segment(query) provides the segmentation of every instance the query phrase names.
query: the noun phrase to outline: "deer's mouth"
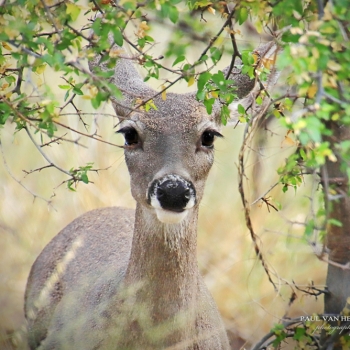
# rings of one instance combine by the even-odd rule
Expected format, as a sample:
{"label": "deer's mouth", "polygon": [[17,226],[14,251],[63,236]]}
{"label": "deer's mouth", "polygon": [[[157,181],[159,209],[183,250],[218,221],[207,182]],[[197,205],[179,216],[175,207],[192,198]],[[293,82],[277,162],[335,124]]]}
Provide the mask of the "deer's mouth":
{"label": "deer's mouth", "polygon": [[158,220],[164,223],[179,223],[187,216],[188,212],[196,203],[196,193],[193,184],[185,179],[178,175],[167,175],[159,179],[154,180],[151,184],[148,191],[148,202],[156,211]]}
{"label": "deer's mouth", "polygon": [[177,211],[178,212],[168,210],[160,209],[155,209],[156,214],[159,221],[166,224],[177,224],[184,220],[188,213],[188,210],[182,210],[181,212]]}

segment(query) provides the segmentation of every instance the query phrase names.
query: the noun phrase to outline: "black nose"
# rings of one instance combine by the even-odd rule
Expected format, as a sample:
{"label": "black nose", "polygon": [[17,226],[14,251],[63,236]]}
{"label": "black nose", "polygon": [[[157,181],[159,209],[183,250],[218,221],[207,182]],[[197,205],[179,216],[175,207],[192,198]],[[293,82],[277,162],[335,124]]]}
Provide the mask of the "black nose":
{"label": "black nose", "polygon": [[154,181],[151,186],[150,189],[149,201],[151,202],[151,197],[155,197],[158,201],[160,205],[163,209],[172,211],[176,212],[180,212],[184,211],[185,207],[189,202],[191,198],[195,201],[195,192],[194,188],[192,184],[179,176],[169,175],[161,179]]}

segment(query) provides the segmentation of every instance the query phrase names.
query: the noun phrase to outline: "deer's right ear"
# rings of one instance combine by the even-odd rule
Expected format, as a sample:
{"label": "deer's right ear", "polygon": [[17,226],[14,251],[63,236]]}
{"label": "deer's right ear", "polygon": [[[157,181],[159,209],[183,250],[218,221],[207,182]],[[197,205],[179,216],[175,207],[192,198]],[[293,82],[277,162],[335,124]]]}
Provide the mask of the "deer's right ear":
{"label": "deer's right ear", "polygon": [[109,34],[109,41],[111,45],[109,51],[104,53],[104,55],[108,55],[112,57],[117,57],[116,67],[112,68],[108,67],[108,60],[103,60],[101,55],[94,57],[89,63],[90,71],[93,73],[96,67],[103,71],[114,71],[114,73],[110,79],[110,82],[114,84],[122,93],[122,99],[118,98],[115,96],[111,96],[112,103],[118,117],[125,117],[129,116],[131,111],[135,108],[135,101],[139,100],[143,101],[154,96],[157,92],[147,85],[140,76],[135,66],[136,58],[129,55],[124,48],[117,46],[114,42],[113,36]]}

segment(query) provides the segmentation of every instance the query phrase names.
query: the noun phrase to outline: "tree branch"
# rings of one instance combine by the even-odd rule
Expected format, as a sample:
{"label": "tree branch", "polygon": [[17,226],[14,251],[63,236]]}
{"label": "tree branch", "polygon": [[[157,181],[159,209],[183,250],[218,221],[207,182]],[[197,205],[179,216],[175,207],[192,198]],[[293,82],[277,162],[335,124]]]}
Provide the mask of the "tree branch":
{"label": "tree branch", "polygon": [[[22,183],[22,181],[17,179],[11,171],[10,168],[7,163],[3,148],[2,143],[0,138],[0,149],[3,161],[4,167],[5,165],[6,170],[12,179],[28,192],[32,195],[34,200],[37,198],[41,199],[42,200],[55,210],[56,210],[52,204],[52,200],[49,200],[33,192],[27,187]],[[53,197],[52,195],[51,198]]]}

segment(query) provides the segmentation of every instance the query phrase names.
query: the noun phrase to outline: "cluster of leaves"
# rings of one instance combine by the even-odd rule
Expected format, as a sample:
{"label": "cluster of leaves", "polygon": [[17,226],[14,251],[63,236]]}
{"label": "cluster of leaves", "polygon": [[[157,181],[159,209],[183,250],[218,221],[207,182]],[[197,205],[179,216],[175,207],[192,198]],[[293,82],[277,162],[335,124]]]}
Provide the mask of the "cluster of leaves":
{"label": "cluster of leaves", "polygon": [[[241,2],[236,12],[238,22],[242,23],[248,18],[253,21],[254,25],[257,30],[275,22],[280,29],[290,27],[282,35],[280,43],[283,47],[283,51],[279,54],[278,63],[280,71],[289,71],[288,82],[292,87],[291,91],[277,98],[273,113],[275,117],[280,118],[282,123],[295,137],[297,146],[296,153],[286,160],[286,164],[278,169],[284,193],[291,187],[295,189],[302,183],[302,175],[313,171],[317,171],[328,162],[342,161],[342,167],[348,178],[350,174],[349,158],[350,140],[335,140],[331,125],[335,123],[345,128],[349,126],[350,92],[349,80],[350,72],[349,16],[344,0],[335,1],[331,3],[327,2],[324,8],[321,2],[297,0],[286,0],[274,3],[249,1]],[[244,64],[243,71],[253,78],[255,73],[253,64],[254,59],[249,51],[242,51],[242,59]],[[239,113],[246,119],[246,113],[242,108]]]}
{"label": "cluster of leaves", "polygon": [[340,346],[340,348],[345,349],[349,348],[350,342],[350,336],[348,333],[348,317],[343,315],[315,315],[288,320],[283,323],[279,323],[274,325],[264,341],[264,346],[271,346],[275,349],[280,349],[286,342],[289,346],[293,345],[295,349],[323,349],[322,339],[326,336],[333,337],[333,342]]}
{"label": "cluster of leaves", "polygon": [[294,340],[298,348],[299,349],[303,349],[310,348],[313,344],[313,340],[308,329],[301,326],[297,326],[291,329],[286,327],[282,324],[276,324],[271,330],[275,338],[272,342],[272,347],[276,348],[280,347],[286,339],[290,338]]}
{"label": "cluster of leaves", "polygon": [[[279,29],[288,27],[288,30],[282,30],[280,41],[283,51],[279,54],[278,66],[281,71],[288,72],[287,82],[290,86],[271,102],[276,107],[272,113],[288,130],[286,137],[291,139],[296,152],[286,159],[285,164],[277,169],[283,193],[292,187],[295,191],[304,181],[304,177],[309,174],[318,175],[322,186],[318,188],[324,190],[324,194],[319,197],[322,203],[305,225],[305,237],[309,242],[311,234],[323,242],[326,234],[332,235],[332,227],[342,227],[342,218],[333,214],[332,208],[343,204],[338,200],[349,201],[350,150],[349,131],[346,139],[339,137],[341,130],[349,130],[350,86],[349,80],[350,72],[350,18],[344,1],[325,2],[323,6],[321,1],[286,0],[273,3],[261,1],[259,5],[254,1],[240,2],[239,9],[245,8],[256,29],[267,24],[271,25],[273,20]],[[297,348],[319,348],[304,326],[290,330],[286,329],[284,325],[279,325],[271,332],[274,336],[273,344],[277,349],[286,338],[293,338],[298,344]],[[240,183],[242,201],[245,206],[246,222],[264,267],[264,262],[255,238],[256,237],[249,218],[249,209]],[[252,76],[257,73],[245,57],[243,71]],[[244,144],[240,153],[240,178],[244,178],[243,154]],[[243,106],[238,106],[239,112],[243,118],[249,120]],[[326,169],[332,169],[332,173],[334,178],[330,179]],[[328,341],[333,341],[331,335],[327,334]]]}
{"label": "cluster of leaves", "polygon": [[[83,32],[79,33],[70,25],[75,22],[84,8],[80,5],[69,2],[47,3],[40,1],[18,1],[14,2],[7,2],[0,10],[0,76],[1,97],[0,102],[0,124],[4,125],[8,119],[15,124],[18,131],[25,129],[28,134],[41,133],[41,148],[48,142],[55,140],[77,142],[57,135],[60,114],[68,104],[72,104],[77,112],[79,112],[74,103],[74,96],[84,94],[82,88],[93,82],[82,62],[86,59],[86,53],[82,49],[82,44],[85,37]],[[66,84],[58,86],[66,91],[64,101],[59,101],[52,91],[50,83],[44,83],[43,77],[47,68],[60,73]],[[69,177],[68,183],[89,182],[85,177],[61,168],[46,158],[49,164],[66,173]],[[91,103],[97,107],[109,94],[100,92],[91,97]],[[117,93],[114,86],[103,83],[103,87],[110,93]]]}
{"label": "cluster of leaves", "polygon": [[[305,163],[305,166],[315,168],[324,165],[327,159],[331,161],[336,161],[335,151],[341,150],[340,158],[347,162],[346,168],[349,168],[348,158],[344,158],[344,150],[348,150],[349,141],[344,141],[334,145],[327,140],[333,135],[329,127],[329,122],[336,122],[345,127],[350,125],[349,113],[350,109],[350,88],[348,78],[350,71],[350,65],[348,29],[349,20],[344,1],[335,1],[333,5],[329,4],[323,9],[313,9],[314,3],[310,2],[307,7],[298,6],[297,23],[296,21],[288,34],[284,35],[283,40],[289,44],[281,55],[279,62],[282,68],[293,67],[292,84],[297,86],[297,95],[305,100],[301,115],[297,118],[286,118],[286,125],[297,135],[300,145],[299,153]],[[275,12],[280,8],[276,5]],[[280,11],[285,11],[285,6]]]}
{"label": "cluster of leaves", "polygon": [[[88,101],[94,111],[110,99],[117,104],[122,92],[110,81],[119,53],[112,50],[111,38],[120,47],[127,42],[135,51],[135,59],[148,71],[145,80],[159,79],[162,69],[170,72],[175,79],[162,82],[160,94],[166,100],[166,90],[182,79],[189,85],[197,84],[197,99],[203,102],[209,115],[216,101],[221,102],[221,120],[225,125],[229,116],[229,106],[237,97],[234,79],[215,68],[226,52],[231,54],[231,69],[240,60],[240,70],[260,83],[266,80],[269,66],[268,62],[256,67],[257,57],[249,50],[238,51],[235,35],[241,32],[236,28],[249,20],[258,32],[280,30],[284,34],[275,38],[283,48],[278,61],[280,70],[291,72],[288,76],[289,88],[271,101],[275,108],[272,113],[289,131],[295,140],[296,150],[277,171],[284,193],[291,187],[295,190],[302,184],[304,174],[319,172],[326,163],[339,162],[344,175],[350,178],[350,140],[337,140],[333,124],[346,128],[350,127],[350,21],[346,0],[335,0],[323,6],[321,1],[305,0],[264,1],[256,0],[245,0],[232,4],[203,0],[153,0],[145,2],[130,1],[116,2],[111,0],[89,1],[87,6],[78,1],[18,0],[8,1],[0,9],[0,124],[13,123],[18,131],[26,132],[49,165],[66,174],[68,188],[72,190],[79,182],[90,183],[89,175],[93,168],[92,163],[67,170],[50,160],[43,150],[44,146],[54,142],[72,142],[78,144],[78,139],[69,139],[63,133],[67,129],[79,135],[98,140],[95,133],[90,133],[87,118],[76,106],[80,98]],[[152,34],[153,23],[169,26],[173,34],[163,55],[172,62],[171,67],[163,65],[160,57],[154,57],[150,50],[156,41]],[[325,224],[320,224],[322,216],[330,225],[342,225],[336,219],[329,217],[326,209],[322,207],[306,227],[306,237],[316,229],[323,232]],[[44,79],[46,72],[58,72],[62,80],[57,86],[65,93],[61,100],[54,94],[51,84]],[[70,128],[62,119],[68,107],[72,107],[84,130]],[[199,58],[191,61],[186,53],[195,41],[205,46]],[[214,32],[206,24],[206,16],[221,16],[223,25]],[[137,107],[145,110],[158,109],[151,97],[148,101],[136,101]],[[307,332],[297,327],[293,335],[298,342],[310,340]],[[288,335],[279,325],[274,331],[277,345]],[[238,109],[241,121],[251,122],[247,109],[239,104]],[[93,73],[86,68],[86,60],[99,59]],[[134,24],[134,36],[125,34],[129,23]],[[255,101],[257,105],[262,104],[262,94]],[[34,134],[39,134],[40,143],[34,138]],[[231,40],[222,40],[225,35]]]}
{"label": "cluster of leaves", "polygon": [[76,183],[80,181],[86,184],[90,183],[91,182],[88,177],[88,172],[92,171],[96,171],[93,167],[93,163],[89,163],[85,166],[81,166],[77,169],[73,169],[75,168],[70,169],[71,177],[72,178],[67,181],[67,185],[70,190],[75,191],[75,190],[72,185],[76,185]]}
{"label": "cluster of leaves", "polygon": [[[118,46],[122,46],[126,40],[139,54],[138,60],[148,72],[144,80],[158,79],[160,70],[165,69],[178,76],[174,81],[162,86],[163,91],[162,96],[166,99],[166,89],[181,79],[185,79],[190,87],[197,79],[198,99],[203,101],[210,114],[215,100],[219,98],[222,103],[222,120],[225,125],[229,113],[228,106],[236,97],[233,82],[220,73],[211,73],[211,69],[217,65],[223,55],[223,49],[216,41],[228,23],[221,28],[219,33],[208,45],[196,62],[190,63],[186,56],[186,48],[197,34],[196,40],[203,40],[199,28],[206,31],[204,14],[213,15],[217,9],[225,19],[229,14],[225,3],[214,4],[207,1],[150,1],[146,4],[128,0],[120,5],[111,1],[91,2],[86,6],[77,1],[66,1],[48,2],[39,0],[28,2],[19,0],[7,3],[0,10],[0,126],[8,121],[15,123],[17,131],[26,130],[27,134],[40,133],[41,146],[54,141],[78,142],[61,135],[63,127],[88,137],[95,138],[94,134],[73,130],[60,120],[67,106],[73,107],[83,127],[88,131],[88,122],[76,105],[79,98],[90,101],[92,107],[96,109],[110,99],[116,100],[122,96],[119,89],[109,81],[118,56],[111,51],[110,35]],[[168,21],[174,25],[174,37],[183,35],[180,27],[186,27],[191,36],[180,44],[173,39],[169,42],[166,57],[174,57],[173,67],[180,65],[180,69],[165,67],[147,51],[156,42],[150,34],[151,23],[147,19],[151,13],[155,21]],[[65,92],[63,101],[56,97],[51,86],[45,82],[45,74],[53,71],[59,73],[63,82],[57,86]],[[83,182],[88,182],[68,170],[64,170],[46,157],[48,163],[69,176],[68,184]],[[126,37],[124,31],[131,21],[138,28],[134,40]],[[99,57],[99,63],[92,74],[86,68],[86,60]],[[240,24],[248,18],[246,7],[242,7],[237,10]],[[157,108],[145,100],[145,108]],[[193,21],[193,14],[197,14],[198,21]],[[195,68],[200,66],[204,67],[199,73]]]}
{"label": "cluster of leaves", "polygon": [[235,90],[234,81],[226,78],[223,73],[220,71],[214,74],[207,72],[201,73],[198,78],[197,83],[198,90],[197,91],[197,99],[203,102],[209,115],[210,113],[211,115],[213,104],[218,97],[223,105],[221,111],[221,121],[225,126],[229,117],[229,112],[228,105],[231,104],[236,97]]}

